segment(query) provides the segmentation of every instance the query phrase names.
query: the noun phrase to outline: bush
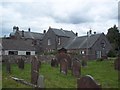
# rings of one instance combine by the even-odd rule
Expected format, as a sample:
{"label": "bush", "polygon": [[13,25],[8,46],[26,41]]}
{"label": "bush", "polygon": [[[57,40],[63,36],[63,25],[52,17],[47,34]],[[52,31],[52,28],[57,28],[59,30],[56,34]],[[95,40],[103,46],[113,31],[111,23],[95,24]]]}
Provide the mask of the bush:
{"label": "bush", "polygon": [[116,57],[116,52],[114,50],[110,50],[107,55],[109,57]]}

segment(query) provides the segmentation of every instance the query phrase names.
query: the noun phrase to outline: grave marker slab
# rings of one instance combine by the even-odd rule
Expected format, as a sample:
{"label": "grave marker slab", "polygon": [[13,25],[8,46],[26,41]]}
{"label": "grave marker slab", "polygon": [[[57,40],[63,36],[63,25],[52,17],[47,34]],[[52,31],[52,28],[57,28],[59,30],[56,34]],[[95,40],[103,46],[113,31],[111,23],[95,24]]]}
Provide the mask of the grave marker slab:
{"label": "grave marker slab", "polygon": [[66,59],[61,59],[60,62],[60,72],[66,75],[67,75],[68,67],[68,63]]}
{"label": "grave marker slab", "polygon": [[44,88],[44,76],[42,75],[41,74],[38,78],[37,84],[38,88]]}
{"label": "grave marker slab", "polygon": [[51,61],[51,66],[54,67],[58,67],[58,62],[56,58],[53,58]]}
{"label": "grave marker slab", "polygon": [[18,66],[20,69],[24,69],[24,61],[23,57],[20,56],[18,59]]}
{"label": "grave marker slab", "polygon": [[80,89],[87,88],[94,88],[92,89],[96,88],[96,90],[101,90],[101,85],[97,84],[95,80],[94,80],[92,76],[88,75],[87,75],[85,76],[84,76],[80,78],[77,79],[77,88],[82,88]]}
{"label": "grave marker slab", "polygon": [[81,65],[80,61],[76,58],[75,58],[71,61],[73,61],[72,64],[72,74],[76,77],[80,77],[81,71]]}
{"label": "grave marker slab", "polygon": [[36,57],[38,56],[34,56],[32,57],[31,66],[31,83],[37,85],[37,82],[39,74],[39,67],[40,67],[38,58]]}
{"label": "grave marker slab", "polygon": [[115,70],[116,70],[120,71],[120,57],[118,57],[114,62],[114,66]]}
{"label": "grave marker slab", "polygon": [[9,75],[11,72],[11,67],[10,60],[5,60],[6,62],[6,71]]}

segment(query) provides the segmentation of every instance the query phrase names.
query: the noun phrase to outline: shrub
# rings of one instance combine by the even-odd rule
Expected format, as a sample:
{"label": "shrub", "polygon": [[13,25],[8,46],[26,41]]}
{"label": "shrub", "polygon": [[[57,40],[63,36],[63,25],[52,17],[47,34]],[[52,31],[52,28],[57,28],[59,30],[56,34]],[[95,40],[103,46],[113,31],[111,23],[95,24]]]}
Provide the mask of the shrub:
{"label": "shrub", "polygon": [[114,50],[110,50],[107,55],[109,57],[116,57],[116,52]]}

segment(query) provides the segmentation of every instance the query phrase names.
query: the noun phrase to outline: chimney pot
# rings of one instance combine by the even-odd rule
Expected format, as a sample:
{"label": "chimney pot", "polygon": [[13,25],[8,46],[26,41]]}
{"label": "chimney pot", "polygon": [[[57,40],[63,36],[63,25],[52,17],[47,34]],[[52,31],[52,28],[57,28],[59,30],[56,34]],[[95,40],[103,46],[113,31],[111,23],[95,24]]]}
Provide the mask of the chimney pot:
{"label": "chimney pot", "polygon": [[96,32],[93,33],[96,34]]}
{"label": "chimney pot", "polygon": [[45,35],[46,31],[46,30],[44,30],[43,32]]}
{"label": "chimney pot", "polygon": [[29,27],[28,29],[29,33],[31,30]]}
{"label": "chimney pot", "polygon": [[76,31],[76,36],[78,36],[78,33]]}

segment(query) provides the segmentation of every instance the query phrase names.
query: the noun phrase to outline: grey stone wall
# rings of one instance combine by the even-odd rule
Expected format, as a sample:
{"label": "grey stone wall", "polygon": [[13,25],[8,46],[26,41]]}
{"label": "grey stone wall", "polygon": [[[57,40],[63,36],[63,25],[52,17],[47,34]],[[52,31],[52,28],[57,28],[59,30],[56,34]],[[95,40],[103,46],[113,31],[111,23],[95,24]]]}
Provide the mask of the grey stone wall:
{"label": "grey stone wall", "polygon": [[[19,55],[6,55],[2,56],[2,61],[4,64],[5,60],[10,60],[11,63],[17,63],[19,58],[24,58],[22,59],[26,62],[24,63],[30,63],[32,58],[32,56],[27,56],[23,55],[19,56],[21,55],[17,56]],[[44,62],[48,62],[49,63],[52,59],[53,58],[56,56],[52,55],[39,55],[38,57],[39,61]]]}

